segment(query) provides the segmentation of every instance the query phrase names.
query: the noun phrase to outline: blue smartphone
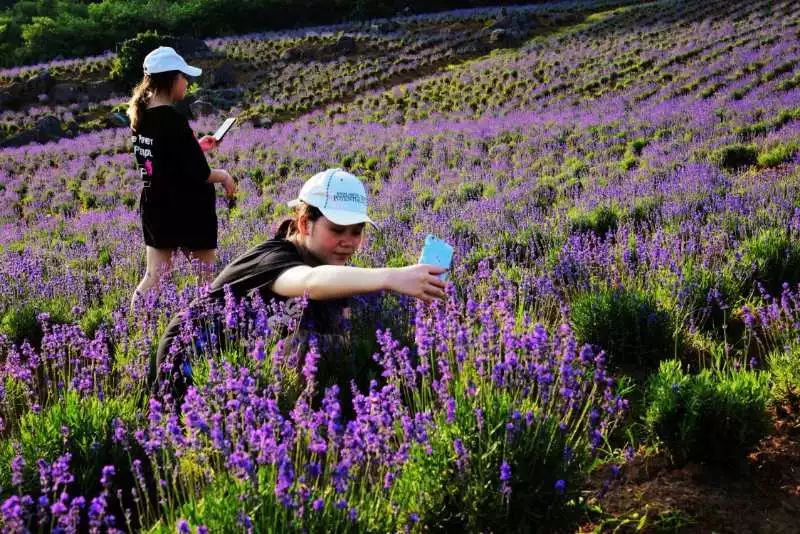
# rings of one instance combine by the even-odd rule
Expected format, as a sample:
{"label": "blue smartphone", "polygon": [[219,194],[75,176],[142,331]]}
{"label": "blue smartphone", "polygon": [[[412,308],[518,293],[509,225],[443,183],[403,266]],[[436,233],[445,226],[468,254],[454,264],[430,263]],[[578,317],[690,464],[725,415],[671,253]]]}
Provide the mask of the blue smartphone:
{"label": "blue smartphone", "polygon": [[[454,251],[453,247],[444,241],[429,233],[425,239],[424,245],[419,260],[419,264],[427,264],[439,266],[450,270]],[[443,280],[447,280],[447,272],[438,276]]]}

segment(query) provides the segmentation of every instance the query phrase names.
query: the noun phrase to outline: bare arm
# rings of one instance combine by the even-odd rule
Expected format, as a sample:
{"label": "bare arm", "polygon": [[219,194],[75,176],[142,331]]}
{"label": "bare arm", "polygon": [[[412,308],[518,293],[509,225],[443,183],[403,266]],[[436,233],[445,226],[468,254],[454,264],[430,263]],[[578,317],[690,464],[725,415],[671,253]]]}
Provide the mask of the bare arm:
{"label": "bare arm", "polygon": [[298,297],[307,293],[309,298],[316,300],[336,299],[383,290],[388,290],[419,298],[427,302],[437,298],[443,298],[445,283],[436,276],[446,271],[442,268],[430,265],[414,265],[398,268],[361,268],[345,266],[324,265],[319,267],[299,266],[288,269],[277,278],[272,287],[276,294],[286,297]]}
{"label": "bare arm", "polygon": [[208,183],[221,183],[223,186],[228,197],[233,197],[236,193],[237,185],[229,173],[222,169],[212,169],[209,175]]}

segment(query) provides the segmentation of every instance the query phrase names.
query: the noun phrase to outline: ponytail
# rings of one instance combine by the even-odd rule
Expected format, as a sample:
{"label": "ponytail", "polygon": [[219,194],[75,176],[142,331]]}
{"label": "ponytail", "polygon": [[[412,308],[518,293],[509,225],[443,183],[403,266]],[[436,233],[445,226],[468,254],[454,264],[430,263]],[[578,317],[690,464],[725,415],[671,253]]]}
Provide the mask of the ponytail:
{"label": "ponytail", "polygon": [[142,80],[136,85],[128,104],[127,114],[130,120],[131,129],[135,131],[139,128],[146,108],[152,97],[159,93],[169,93],[172,89],[175,79],[179,75],[179,71],[167,71],[144,76]]}
{"label": "ponytail", "polygon": [[276,233],[275,238],[280,239],[287,239],[298,233],[298,221],[302,216],[306,216],[308,220],[313,222],[322,217],[322,212],[316,207],[303,202],[301,202],[297,208],[293,218],[288,218],[282,221],[279,226]]}
{"label": "ponytail", "polygon": [[135,86],[132,96],[128,104],[127,114],[130,120],[131,129],[136,131],[140,125],[145,108],[150,98],[149,89],[150,81],[149,76],[145,76],[141,82]]}

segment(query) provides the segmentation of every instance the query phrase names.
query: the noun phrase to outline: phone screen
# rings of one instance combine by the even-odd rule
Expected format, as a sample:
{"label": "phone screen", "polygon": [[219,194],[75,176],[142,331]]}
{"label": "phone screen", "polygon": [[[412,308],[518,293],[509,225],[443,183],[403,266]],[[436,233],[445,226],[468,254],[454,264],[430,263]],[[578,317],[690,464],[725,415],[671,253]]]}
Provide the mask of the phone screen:
{"label": "phone screen", "polygon": [[223,123],[217,130],[213,135],[213,136],[217,141],[221,141],[222,139],[229,130],[232,127],[236,120],[236,118],[227,118]]}
{"label": "phone screen", "polygon": [[[434,265],[449,269],[451,265],[454,251],[452,246],[440,239],[434,236],[429,234],[426,238],[418,263]],[[443,273],[440,277],[443,281],[447,279],[447,273]]]}

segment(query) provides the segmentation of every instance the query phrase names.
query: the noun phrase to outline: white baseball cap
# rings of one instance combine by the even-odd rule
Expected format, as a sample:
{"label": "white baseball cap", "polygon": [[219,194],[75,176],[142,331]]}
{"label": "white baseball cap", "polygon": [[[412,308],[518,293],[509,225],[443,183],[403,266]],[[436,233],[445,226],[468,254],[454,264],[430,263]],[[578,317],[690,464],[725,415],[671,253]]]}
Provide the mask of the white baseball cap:
{"label": "white baseball cap", "polygon": [[339,168],[332,168],[314,175],[305,182],[297,198],[287,203],[289,207],[296,207],[301,201],[319,209],[323,215],[334,223],[343,226],[361,223],[368,223],[378,228],[367,214],[367,197],[365,187],[359,178]]}
{"label": "white baseball cap", "polygon": [[148,75],[153,74],[170,71],[179,71],[187,75],[195,77],[201,75],[202,69],[188,65],[184,59],[171,47],[161,46],[150,52],[144,59],[143,64],[144,74]]}

